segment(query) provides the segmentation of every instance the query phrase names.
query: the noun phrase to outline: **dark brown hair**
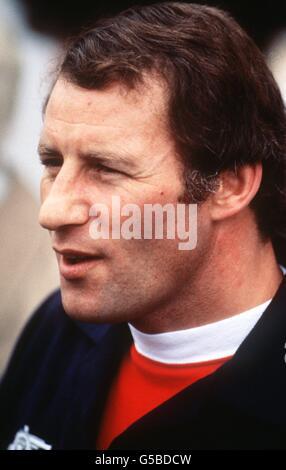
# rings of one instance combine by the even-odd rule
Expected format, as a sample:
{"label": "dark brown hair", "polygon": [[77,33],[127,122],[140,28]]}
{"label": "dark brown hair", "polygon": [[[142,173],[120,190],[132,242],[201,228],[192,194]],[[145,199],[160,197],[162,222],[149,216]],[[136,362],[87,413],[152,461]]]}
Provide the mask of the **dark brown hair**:
{"label": "dark brown hair", "polygon": [[271,237],[273,242],[282,241],[276,248],[278,255],[286,237],[286,198],[285,189],[286,167],[286,120],[283,102],[277,86],[261,52],[230,15],[218,9],[200,5],[175,2],[168,2],[145,6],[132,7],[114,17],[101,20],[92,28],[72,40],[68,45],[58,73],[73,83],[87,89],[103,88],[114,82],[119,82],[130,88],[136,87],[143,79],[144,73],[156,73],[167,84],[169,128],[177,147],[178,153],[184,160],[186,167],[186,188],[193,202],[203,202],[211,191],[215,190],[219,172],[226,169],[235,170],[240,165],[261,161],[263,165],[263,179],[257,194],[250,204],[254,211],[261,235],[265,238]]}

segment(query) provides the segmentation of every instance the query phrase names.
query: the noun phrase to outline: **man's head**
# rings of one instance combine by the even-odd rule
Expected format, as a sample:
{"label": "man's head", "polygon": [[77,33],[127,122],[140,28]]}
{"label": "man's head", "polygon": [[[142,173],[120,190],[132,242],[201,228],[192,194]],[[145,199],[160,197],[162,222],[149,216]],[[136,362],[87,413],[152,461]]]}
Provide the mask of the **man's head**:
{"label": "man's head", "polygon": [[[192,280],[201,274],[209,259],[213,242],[219,232],[233,232],[235,227],[245,224],[262,240],[285,235],[284,216],[286,204],[284,191],[285,179],[286,124],[281,96],[260,52],[249,38],[227,14],[212,8],[180,3],[165,3],[147,7],[133,8],[113,18],[103,20],[69,44],[46,108],[44,128],[40,146],[42,159],[49,161],[42,182],[42,207],[39,221],[51,231],[56,249],[73,248],[101,256],[81,278],[67,279],[61,276],[63,301],[67,311],[80,318],[91,320],[129,321],[176,304],[178,297],[183,305]],[[179,252],[175,240],[91,240],[88,234],[90,205],[100,202],[110,206],[112,195],[118,195],[124,203],[134,203],[141,207],[147,203],[175,203],[182,201],[199,204],[198,231],[198,246],[193,252]]]}

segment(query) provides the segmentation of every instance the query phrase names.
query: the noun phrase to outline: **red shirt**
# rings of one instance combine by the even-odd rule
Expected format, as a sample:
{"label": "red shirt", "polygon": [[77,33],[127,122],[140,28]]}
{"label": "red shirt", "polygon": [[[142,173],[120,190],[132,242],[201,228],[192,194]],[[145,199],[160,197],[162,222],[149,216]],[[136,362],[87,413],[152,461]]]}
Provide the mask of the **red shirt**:
{"label": "red shirt", "polygon": [[123,359],[120,367],[109,392],[103,413],[100,427],[96,442],[96,449],[101,450],[107,449],[114,438],[120,434],[134,422],[153,409],[183,389],[200,379],[212,373],[232,356],[204,362],[199,362],[188,364],[167,364],[155,361],[140,354],[136,349],[133,343],[130,349]]}

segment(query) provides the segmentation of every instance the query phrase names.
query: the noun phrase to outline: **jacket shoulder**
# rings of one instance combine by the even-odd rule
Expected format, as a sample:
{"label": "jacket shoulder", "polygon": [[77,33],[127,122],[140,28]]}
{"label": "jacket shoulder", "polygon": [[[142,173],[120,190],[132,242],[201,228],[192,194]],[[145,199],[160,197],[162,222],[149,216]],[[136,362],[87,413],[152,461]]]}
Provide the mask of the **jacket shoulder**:
{"label": "jacket shoulder", "polygon": [[104,329],[104,325],[99,325],[83,324],[69,317],[63,308],[60,289],[56,289],[49,294],[31,315],[22,330],[17,340],[9,359],[8,364],[2,378],[1,384],[2,388],[8,382],[15,384],[16,379],[20,382],[22,378],[26,380],[30,370],[34,372],[41,369],[45,363],[56,364],[65,363],[64,358],[70,352],[72,357],[78,358],[94,345],[94,329],[98,337]]}

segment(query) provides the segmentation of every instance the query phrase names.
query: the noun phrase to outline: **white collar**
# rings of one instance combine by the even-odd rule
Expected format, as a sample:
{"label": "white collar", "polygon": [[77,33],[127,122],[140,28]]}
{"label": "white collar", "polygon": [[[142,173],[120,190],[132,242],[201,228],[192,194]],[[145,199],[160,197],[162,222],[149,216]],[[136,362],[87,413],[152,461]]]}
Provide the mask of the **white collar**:
{"label": "white collar", "polygon": [[179,364],[208,361],[233,355],[243,340],[253,327],[267,307],[272,299],[269,300],[251,309],[244,312],[216,322],[193,328],[168,332],[152,334],[147,334],[140,331],[130,324],[128,324],[134,341],[136,350],[143,355],[158,362]]}
{"label": "white collar", "polygon": [[[230,356],[234,354],[242,342],[254,326],[268,306],[272,299],[270,299],[265,302],[239,314],[231,316],[225,319],[197,327],[169,332],[150,334],[141,332],[132,325],[128,323],[134,342],[136,350],[141,354],[156,361],[164,363],[182,364],[207,361]],[[284,275],[286,271],[286,268],[280,265]]]}

